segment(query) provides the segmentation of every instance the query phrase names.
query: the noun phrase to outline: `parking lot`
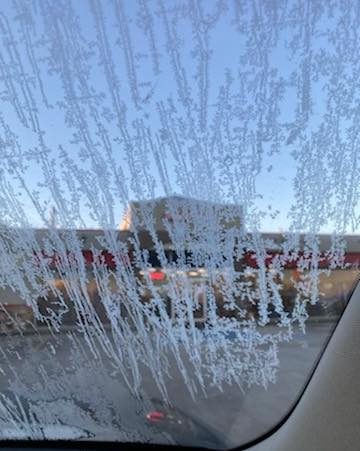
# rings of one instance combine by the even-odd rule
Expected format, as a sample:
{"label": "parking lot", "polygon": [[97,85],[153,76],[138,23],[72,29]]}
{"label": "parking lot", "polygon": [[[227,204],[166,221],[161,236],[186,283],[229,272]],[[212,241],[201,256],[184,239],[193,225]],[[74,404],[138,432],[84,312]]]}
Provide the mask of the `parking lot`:
{"label": "parking lot", "polygon": [[[224,385],[221,390],[217,387],[208,387],[205,394],[200,392],[193,400],[179,372],[173,366],[166,383],[175,415],[194,420],[195,428],[200,427],[200,433],[184,434],[180,427],[159,422],[154,426],[149,424],[145,414],[155,406],[148,399],[162,400],[152,376],[146,370],[142,375],[142,400],[131,395],[120,375],[114,368],[110,359],[102,356],[100,362],[92,355],[82,335],[68,329],[55,337],[48,333],[6,336],[1,337],[1,356],[0,391],[6,395],[16,393],[25,404],[34,402],[38,420],[51,422],[53,418],[61,418],[61,423],[86,431],[84,438],[127,441],[148,440],[158,442],[177,441],[204,444],[202,440],[207,431],[228,446],[235,446],[249,441],[270,429],[283,418],[296,401],[305,384],[330,332],[334,326],[333,322],[308,322],[306,335],[298,331],[291,342],[283,343],[278,350],[280,363],[276,381],[267,388],[253,386],[243,391],[237,386]],[[72,435],[64,428],[63,435]]]}

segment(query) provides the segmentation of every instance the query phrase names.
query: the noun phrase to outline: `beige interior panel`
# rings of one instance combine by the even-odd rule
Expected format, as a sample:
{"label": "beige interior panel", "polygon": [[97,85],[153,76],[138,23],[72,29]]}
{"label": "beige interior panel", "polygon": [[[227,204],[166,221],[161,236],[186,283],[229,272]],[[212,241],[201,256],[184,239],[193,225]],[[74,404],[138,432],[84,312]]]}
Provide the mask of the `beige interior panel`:
{"label": "beige interior panel", "polygon": [[290,416],[278,430],[267,439],[248,449],[256,451],[335,451],[360,450],[360,284],[358,284],[344,313],[301,399]]}

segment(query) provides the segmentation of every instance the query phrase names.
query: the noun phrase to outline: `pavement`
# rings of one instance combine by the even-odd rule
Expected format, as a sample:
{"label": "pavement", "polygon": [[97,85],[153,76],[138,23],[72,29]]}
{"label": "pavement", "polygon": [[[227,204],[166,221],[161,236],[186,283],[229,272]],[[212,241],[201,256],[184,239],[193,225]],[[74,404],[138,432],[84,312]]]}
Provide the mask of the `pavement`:
{"label": "pavement", "polygon": [[[199,393],[194,401],[190,395],[181,376],[174,366],[170,368],[167,384],[172,404],[171,408],[161,402],[161,396],[152,376],[145,370],[142,375],[142,388],[148,397],[140,399],[133,396],[110,360],[103,356],[99,358],[90,353],[82,335],[73,333],[70,327],[55,337],[44,330],[38,334],[0,336],[0,392],[16,406],[19,401],[26,407],[19,422],[24,425],[32,421],[39,424],[47,423],[48,432],[35,427],[29,432],[25,426],[13,432],[5,428],[5,420],[0,411],[0,435],[11,437],[48,435],[101,440],[138,441],[149,441],[159,443],[172,442],[217,448],[239,446],[261,436],[270,430],[287,414],[298,398],[336,322],[323,321],[309,321],[305,336],[299,330],[290,342],[281,344],[279,348],[280,364],[275,383],[266,388],[253,386],[243,390],[233,385],[225,385],[221,392],[218,387],[208,387],[205,394]],[[145,416],[152,410],[159,411],[165,416],[159,421],[149,422]],[[31,418],[30,412],[36,412]],[[269,330],[276,326],[268,326]],[[58,419],[54,427],[54,419]]]}

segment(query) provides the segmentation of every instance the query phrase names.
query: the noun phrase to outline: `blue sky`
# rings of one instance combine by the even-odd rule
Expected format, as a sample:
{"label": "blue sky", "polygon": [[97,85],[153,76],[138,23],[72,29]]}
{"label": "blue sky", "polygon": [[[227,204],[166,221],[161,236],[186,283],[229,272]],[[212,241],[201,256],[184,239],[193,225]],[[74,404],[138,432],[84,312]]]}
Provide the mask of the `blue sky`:
{"label": "blue sky", "polygon": [[[139,12],[142,6],[137,2],[128,0],[123,3],[129,35],[124,37],[131,40],[131,45],[128,49],[116,21],[112,1],[101,1],[113,64],[120,83],[120,97],[126,106],[128,123],[141,119],[154,135],[162,132],[156,104],[173,98],[178,115],[187,121],[186,112],[178,97],[176,83],[171,65],[171,52],[166,41],[164,24],[158,17],[154,23],[154,38],[156,42],[161,71],[158,75],[154,73],[148,39],[138,26]],[[230,70],[234,79],[233,83],[234,105],[239,101],[240,86],[245,73],[251,78],[251,70],[261,75],[262,67],[243,62],[242,56],[247,55],[247,39],[253,33],[258,33],[264,44],[268,40],[262,35],[269,30],[260,23],[253,26],[250,18],[251,2],[245,3],[249,8],[245,13],[245,24],[248,16],[249,30],[242,34],[237,33],[234,23],[234,2],[228,1],[226,10],[210,33],[210,47],[212,52],[209,65],[209,88],[206,101],[209,121],[206,130],[199,134],[202,140],[212,135],[219,89],[224,83],[226,71]],[[293,181],[296,171],[296,163],[292,155],[293,146],[285,143],[289,132],[285,130],[282,143],[274,155],[271,151],[270,143],[264,142],[261,169],[255,180],[257,196],[251,206],[265,213],[260,226],[266,230],[285,230],[289,228],[288,209],[294,203],[293,190]],[[42,17],[38,8],[33,7],[32,11],[35,22],[34,51],[37,59],[42,81],[53,107],[49,109],[43,105],[38,85],[33,91],[38,107],[38,115],[46,144],[57,166],[60,145],[67,150],[76,164],[82,165],[79,155],[81,145],[72,141],[76,130],[65,121],[64,111],[57,102],[64,100],[64,89],[59,72],[49,73],[48,61],[43,59],[53,44],[51,36],[46,36]],[[89,50],[89,85],[95,94],[104,95],[98,106],[102,124],[107,130],[116,163],[122,168],[128,186],[134,176],[126,163],[123,145],[119,141],[119,130],[116,120],[107,118],[104,108],[112,109],[110,92],[104,74],[104,67],[100,65],[96,43],[100,40],[96,34],[89,1],[71,3],[77,13],[83,40],[78,42],[84,50]],[[280,30],[280,44],[270,50],[267,61],[277,73],[274,79],[283,80],[286,91],[279,105],[278,123],[291,124],[296,118],[296,97],[294,87],[289,84],[290,75],[297,66],[297,60],[291,58],[290,52],[285,45],[293,38],[291,26]],[[165,1],[169,19],[173,18],[177,9],[179,16],[177,30],[180,41],[180,64],[186,75],[195,107],[201,100],[196,78],[198,61],[194,53],[194,29],[187,11],[177,7],[185,2]],[[2,111],[6,121],[18,136],[21,149],[25,151],[31,150],[38,145],[38,137],[32,131],[20,124],[11,102],[4,101]],[[17,48],[26,70],[32,75],[26,47],[21,40],[18,23],[10,1],[4,1],[1,6],[17,39]],[[32,159],[24,175],[28,188],[39,190],[41,202],[48,202],[50,208],[52,200],[46,187],[37,186],[43,175],[39,163]],[[322,110],[321,90],[319,86],[319,92],[313,92],[314,106],[311,118],[308,124],[309,132],[321,122]],[[144,100],[139,110],[135,108],[131,92],[132,80],[128,75],[128,68],[133,67],[140,99]],[[21,192],[28,219],[35,225],[40,225],[41,221],[26,194]],[[218,2],[201,2],[204,22],[216,13]],[[169,152],[166,159],[174,192],[184,195],[176,184],[173,158]],[[97,226],[84,203],[83,218],[85,226]],[[160,9],[158,1],[149,1],[149,10],[154,18]],[[148,171],[151,176],[158,178],[154,160],[150,157]],[[114,201],[114,218],[120,218],[124,206]],[[50,18],[58,17],[61,12],[51,8],[47,11]],[[204,198],[218,195],[204,186]],[[234,118],[231,127],[243,127],[242,120]],[[256,117],[250,121],[250,128],[257,132]],[[98,139],[92,126],[93,122],[88,122],[94,141]],[[246,100],[251,108],[252,92],[246,94]],[[327,46],[319,37],[316,46]],[[75,86],[79,94],[82,88],[75,79]],[[162,195],[163,191],[159,185],[155,195]],[[184,138],[184,148],[193,145]],[[125,64],[130,56],[133,66]],[[228,143],[224,134],[224,149]],[[50,6],[60,5],[52,0]],[[96,150],[103,152],[100,143]],[[130,199],[137,195],[130,192]],[[80,105],[89,106],[80,100]],[[69,56],[70,71],[72,60]],[[243,151],[239,142],[239,152]],[[3,37],[3,50],[6,54]],[[254,106],[257,101],[254,94]],[[22,95],[19,87],[20,100]]]}

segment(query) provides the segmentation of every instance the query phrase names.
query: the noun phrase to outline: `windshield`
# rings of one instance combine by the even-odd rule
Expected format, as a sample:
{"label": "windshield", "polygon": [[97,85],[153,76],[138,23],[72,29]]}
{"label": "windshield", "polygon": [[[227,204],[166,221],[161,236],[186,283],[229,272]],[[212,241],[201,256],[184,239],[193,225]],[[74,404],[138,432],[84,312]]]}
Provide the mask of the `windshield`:
{"label": "windshield", "polygon": [[0,11],[0,440],[86,440],[176,444],[220,448],[239,446],[260,438],[283,420],[299,398],[356,283],[360,258],[359,210],[359,63],[359,5],[353,1],[255,0],[1,0]]}

